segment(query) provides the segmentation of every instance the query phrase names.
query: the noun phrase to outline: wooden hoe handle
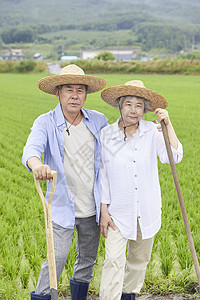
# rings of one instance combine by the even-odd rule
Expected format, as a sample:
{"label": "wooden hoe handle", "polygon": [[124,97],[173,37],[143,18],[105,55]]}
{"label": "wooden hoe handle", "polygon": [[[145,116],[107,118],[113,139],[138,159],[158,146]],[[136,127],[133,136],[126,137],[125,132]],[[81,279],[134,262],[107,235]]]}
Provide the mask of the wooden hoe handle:
{"label": "wooden hoe handle", "polygon": [[57,178],[57,173],[56,171],[52,171],[52,175],[53,179],[52,183],[52,187],[49,198],[48,202],[48,206],[47,207],[46,201],[41,188],[39,181],[34,177],[35,182],[37,190],[42,202],[44,211],[45,219],[46,236],[47,246],[48,263],[49,267],[49,273],[51,300],[56,300],[58,299],[57,288],[57,281],[56,266],[55,259],[54,246],[53,235],[52,220],[51,211],[52,205],[52,201],[56,186]]}
{"label": "wooden hoe handle", "polygon": [[171,149],[168,135],[166,126],[163,120],[161,122],[162,130],[165,142],[168,155],[172,173],[177,194],[181,210],[184,222],[188,240],[190,247],[191,252],[194,265],[198,281],[200,287],[200,270],[198,261],[196,253],[192,236],[188,220],[184,203],[182,195],[178,178],[176,170],[175,165],[173,158]]}

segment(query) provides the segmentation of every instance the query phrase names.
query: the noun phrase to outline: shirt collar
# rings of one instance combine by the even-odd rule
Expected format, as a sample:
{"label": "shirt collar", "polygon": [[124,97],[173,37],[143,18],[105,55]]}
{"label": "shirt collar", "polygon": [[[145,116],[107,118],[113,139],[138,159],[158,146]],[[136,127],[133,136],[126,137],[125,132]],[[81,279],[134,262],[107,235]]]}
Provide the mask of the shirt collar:
{"label": "shirt collar", "polygon": [[87,110],[83,108],[81,108],[81,112],[83,113],[84,118],[89,120],[90,122],[90,118]]}
{"label": "shirt collar", "polygon": [[146,132],[152,130],[151,122],[143,120],[140,120],[139,123],[139,136],[141,136]]}
{"label": "shirt collar", "polygon": [[58,103],[58,104],[54,110],[55,115],[55,119],[57,126],[58,127],[63,126],[61,125],[65,124],[65,120],[61,107],[60,103]]}
{"label": "shirt collar", "polygon": [[[118,124],[121,119],[120,117],[116,122],[111,125],[111,129],[112,133],[110,137],[110,138],[115,139],[121,140],[124,139],[124,135],[122,131],[120,129],[118,125]],[[148,121],[140,120],[139,123],[139,136],[141,136],[146,132],[152,129],[152,127],[150,126]]]}

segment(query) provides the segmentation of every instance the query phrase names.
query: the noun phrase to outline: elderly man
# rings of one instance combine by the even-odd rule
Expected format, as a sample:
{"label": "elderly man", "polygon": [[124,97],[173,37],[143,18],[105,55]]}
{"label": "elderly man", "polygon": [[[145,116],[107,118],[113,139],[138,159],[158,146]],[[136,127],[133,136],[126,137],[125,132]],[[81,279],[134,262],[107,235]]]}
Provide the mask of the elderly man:
{"label": "elderly man", "polygon": [[[98,226],[100,210],[100,193],[99,172],[100,154],[99,137],[101,128],[107,125],[107,120],[105,116],[99,112],[82,108],[88,93],[93,93],[99,91],[108,85],[105,80],[98,77],[86,75],[82,69],[75,65],[68,65],[61,70],[59,75],[46,77],[38,81],[38,87],[44,92],[56,95],[59,101],[59,103],[54,110],[40,116],[35,120],[26,144],[23,154],[22,161],[29,171],[33,172],[37,179],[42,180],[47,180],[47,190],[46,197],[48,198],[51,189],[52,179],[51,170],[56,170],[58,175],[57,184],[52,205],[52,212],[54,243],[57,277],[58,281],[64,267],[68,256],[75,226],[77,233],[77,255],[75,264],[73,277],[70,281],[70,287],[73,300],[86,299],[88,291],[89,284],[93,276],[94,267],[97,255],[100,235],[100,231]],[[36,291],[31,293],[31,299],[51,299],[50,292],[48,265],[47,259],[42,266],[37,283]],[[42,153],[44,163],[42,163],[41,158]]]}

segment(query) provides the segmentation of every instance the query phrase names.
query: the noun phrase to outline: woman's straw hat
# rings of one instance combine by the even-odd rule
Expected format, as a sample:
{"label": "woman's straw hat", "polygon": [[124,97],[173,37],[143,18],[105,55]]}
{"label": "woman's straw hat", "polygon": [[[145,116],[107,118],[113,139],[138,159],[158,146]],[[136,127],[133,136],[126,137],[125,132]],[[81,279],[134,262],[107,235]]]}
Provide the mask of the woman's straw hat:
{"label": "woman's straw hat", "polygon": [[120,97],[125,96],[134,96],[141,97],[149,101],[150,103],[149,111],[152,112],[157,108],[165,108],[169,105],[165,98],[154,91],[151,90],[146,88],[145,87],[142,81],[138,80],[127,81],[124,85],[117,86],[113,86],[104,90],[101,94],[102,99],[107,103],[112,106],[118,108],[118,103],[117,99]]}
{"label": "woman's straw hat", "polygon": [[50,94],[56,94],[56,87],[60,85],[69,84],[78,84],[87,85],[88,87],[87,93],[93,93],[101,90],[107,86],[107,81],[101,78],[93,76],[87,75],[85,75],[84,71],[79,67],[73,64],[71,64],[61,69],[59,75],[49,76],[46,77],[41,79],[37,82],[38,87],[43,91]]}

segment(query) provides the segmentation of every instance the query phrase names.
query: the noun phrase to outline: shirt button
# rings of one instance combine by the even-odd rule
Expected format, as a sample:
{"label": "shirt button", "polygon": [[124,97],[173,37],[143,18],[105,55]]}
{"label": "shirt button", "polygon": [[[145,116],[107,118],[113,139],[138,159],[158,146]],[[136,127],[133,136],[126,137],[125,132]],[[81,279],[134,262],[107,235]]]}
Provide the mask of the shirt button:
{"label": "shirt button", "polygon": [[137,187],[134,189],[137,190]]}
{"label": "shirt button", "polygon": [[137,161],[134,160],[133,162],[135,163]]}
{"label": "shirt button", "polygon": [[137,174],[135,174],[135,177],[137,177]]}
{"label": "shirt button", "polygon": [[137,151],[137,148],[135,148],[135,151]]}

